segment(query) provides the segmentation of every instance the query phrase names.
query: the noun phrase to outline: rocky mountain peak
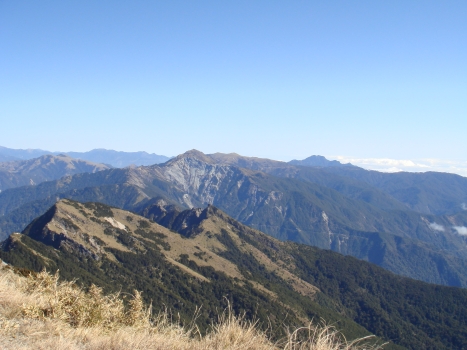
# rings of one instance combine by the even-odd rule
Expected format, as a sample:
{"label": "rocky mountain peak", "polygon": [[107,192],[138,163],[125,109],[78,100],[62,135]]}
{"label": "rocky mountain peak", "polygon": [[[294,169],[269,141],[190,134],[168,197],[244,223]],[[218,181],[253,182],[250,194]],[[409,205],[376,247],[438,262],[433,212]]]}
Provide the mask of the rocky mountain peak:
{"label": "rocky mountain peak", "polygon": [[159,201],[145,208],[142,212],[143,216],[161,225],[179,233],[186,237],[189,237],[200,232],[199,224],[210,215],[214,214],[213,206],[209,206],[204,209],[198,208],[194,208],[182,211],[177,207],[173,205],[166,205],[163,201]]}
{"label": "rocky mountain peak", "polygon": [[200,161],[206,163],[210,164],[214,164],[213,160],[210,156],[203,153],[195,149],[193,149],[179,155],[168,162],[166,163],[171,163],[179,161],[185,159],[192,159]]}

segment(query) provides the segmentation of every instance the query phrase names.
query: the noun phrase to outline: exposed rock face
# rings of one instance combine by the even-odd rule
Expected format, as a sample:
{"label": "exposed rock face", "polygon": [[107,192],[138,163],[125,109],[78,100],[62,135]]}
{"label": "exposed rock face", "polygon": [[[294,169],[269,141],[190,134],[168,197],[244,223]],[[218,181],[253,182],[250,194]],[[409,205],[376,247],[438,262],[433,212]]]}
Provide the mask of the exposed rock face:
{"label": "exposed rock face", "polygon": [[184,201],[187,206],[193,206],[189,198],[194,195],[198,201],[207,204],[212,204],[217,196],[220,194],[220,190],[225,181],[229,181],[233,177],[237,177],[241,174],[238,170],[228,166],[211,164],[211,162],[207,162],[194,157],[179,157],[170,161],[164,166],[160,168],[161,175],[169,182],[184,192],[188,195]]}
{"label": "exposed rock face", "polygon": [[[59,202],[47,211],[47,213],[33,221],[25,230],[23,233],[36,240],[55,248],[70,252],[72,254],[77,253],[85,257],[89,257],[95,260],[99,260],[105,253],[102,247],[96,243],[95,239],[89,239],[89,234],[75,223],[79,222],[83,223],[83,219],[78,216],[74,213],[73,207],[69,207],[65,202]],[[93,226],[88,224],[87,227]]]}

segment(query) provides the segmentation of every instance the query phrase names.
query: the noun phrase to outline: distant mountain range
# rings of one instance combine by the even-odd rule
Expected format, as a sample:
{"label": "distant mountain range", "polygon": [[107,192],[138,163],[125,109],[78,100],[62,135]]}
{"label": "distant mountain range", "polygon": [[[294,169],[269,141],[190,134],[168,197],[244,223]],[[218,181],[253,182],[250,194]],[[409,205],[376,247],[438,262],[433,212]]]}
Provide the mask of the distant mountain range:
{"label": "distant mountain range", "polygon": [[45,155],[50,154],[54,154],[51,152],[39,149],[11,149],[6,147],[0,146],[0,161],[28,160],[35,158]]}
{"label": "distant mountain range", "polygon": [[141,165],[151,165],[165,162],[170,159],[170,157],[144,152],[125,152],[102,149],[96,149],[86,152],[53,152],[37,149],[29,149],[25,150],[21,149],[12,149],[0,146],[0,162],[19,160],[27,160],[39,157],[45,155],[58,155],[62,154],[74,158],[97,163],[101,163],[120,168],[132,165],[140,166]]}
{"label": "distant mountain range", "polygon": [[28,160],[4,162],[0,162],[0,192],[6,189],[30,185],[35,185],[47,181],[59,179],[63,177],[81,173],[93,173],[111,168],[110,166],[72,158],[65,155],[44,155],[39,157]]}
{"label": "distant mountain range", "polygon": [[19,158],[11,157],[7,155],[0,154],[0,162],[6,162],[18,160],[18,159]]}
{"label": "distant mountain range", "polygon": [[314,155],[302,160],[293,160],[287,163],[294,165],[302,166],[321,167],[354,167],[353,165],[349,163],[345,164],[340,163],[339,161],[333,160],[331,161],[322,156],[316,155]]}
{"label": "distant mountain range", "polygon": [[324,248],[372,262],[396,273],[429,282],[457,286],[467,286],[467,216],[463,206],[467,201],[467,179],[457,175],[438,173],[412,174],[387,174],[364,170],[354,166],[299,166],[272,160],[218,153],[209,155],[193,150],[176,157],[163,164],[121,169],[110,169],[92,173],[83,173],[33,186],[5,190],[0,195],[0,235],[5,238],[14,231],[21,231],[36,217],[42,214],[59,199],[68,198],[84,202],[89,201],[100,202],[155,218],[160,209],[160,199],[168,206],[173,205],[181,210],[213,204],[240,222],[284,241],[288,240]]}
{"label": "distant mountain range", "polygon": [[[0,258],[15,267],[37,271],[46,268],[51,272],[58,270],[63,278],[88,286],[93,283],[104,288],[105,292],[118,291],[131,294],[134,288],[142,292],[146,302],[151,302],[155,313],[166,308],[178,316],[186,324],[193,322],[193,314],[200,332],[204,333],[210,326],[213,317],[230,303],[236,314],[244,314],[247,320],[256,319],[259,326],[277,339],[284,335],[285,330],[322,319],[342,330],[348,340],[374,333],[381,341],[387,341],[386,349],[459,349],[467,347],[467,289],[437,286],[397,276],[369,263],[333,252],[291,242],[282,242],[242,224],[210,204],[204,209],[180,210],[162,200],[155,201],[145,213],[158,223],[130,212],[97,203],[81,203],[69,200],[60,200],[29,224],[21,234],[13,234],[0,246]],[[97,173],[113,173],[115,169]]]}

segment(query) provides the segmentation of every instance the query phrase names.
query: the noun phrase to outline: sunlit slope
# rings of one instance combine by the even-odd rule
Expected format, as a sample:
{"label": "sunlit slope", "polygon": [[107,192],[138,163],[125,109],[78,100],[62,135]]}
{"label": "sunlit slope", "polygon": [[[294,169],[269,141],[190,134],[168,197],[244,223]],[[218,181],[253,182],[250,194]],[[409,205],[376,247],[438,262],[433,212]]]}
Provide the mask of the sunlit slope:
{"label": "sunlit slope", "polygon": [[147,301],[151,299],[156,310],[168,307],[188,321],[197,307],[202,306],[199,322],[201,329],[206,329],[217,308],[223,308],[229,300],[237,312],[245,312],[248,318],[258,317],[263,325],[271,323],[276,336],[283,334],[283,323],[296,326],[321,317],[330,322],[335,322],[350,338],[366,335],[365,330],[409,348],[439,349],[465,346],[467,339],[465,319],[467,300],[467,290],[432,285],[396,276],[374,265],[329,251],[289,242],[281,242],[240,223],[213,206],[200,210],[192,210],[176,213],[171,228],[182,233],[177,233],[130,212],[95,203],[84,204],[65,200],[59,202],[44,215],[35,220],[22,234],[14,234],[3,244],[1,258],[14,265],[39,270],[45,267],[52,271],[59,269],[64,278],[71,279],[77,278],[84,284],[97,283],[108,291],[137,289],[142,291]]}
{"label": "sunlit slope", "polygon": [[[97,203],[85,204],[64,200],[54,205],[46,214],[33,221],[22,234],[14,234],[3,244],[2,259],[14,265],[39,271],[44,267],[51,271],[60,270],[60,275],[69,280],[78,278],[80,283],[102,285],[106,291],[124,290],[129,292],[134,289],[141,290],[147,301],[151,300],[157,311],[169,307],[172,312],[179,314],[188,323],[200,307],[198,319],[199,326],[205,330],[209,325],[211,317],[231,303],[237,313],[245,312],[250,319],[258,317],[265,328],[272,324],[278,337],[285,335],[282,322],[292,326],[304,325],[313,318],[323,318],[336,322],[342,318],[334,311],[323,307],[314,299],[318,289],[290,272],[284,261],[273,261],[265,255],[260,262],[251,256],[251,250],[258,251],[252,245],[242,240],[229,224],[216,216],[204,221],[198,229],[200,233],[188,239],[140,216]],[[370,334],[349,319],[345,318],[340,323],[350,337]],[[241,263],[229,260],[225,255],[228,250],[225,241],[230,242],[229,237],[237,242],[242,252],[238,257]],[[281,243],[268,237],[271,242]]]}

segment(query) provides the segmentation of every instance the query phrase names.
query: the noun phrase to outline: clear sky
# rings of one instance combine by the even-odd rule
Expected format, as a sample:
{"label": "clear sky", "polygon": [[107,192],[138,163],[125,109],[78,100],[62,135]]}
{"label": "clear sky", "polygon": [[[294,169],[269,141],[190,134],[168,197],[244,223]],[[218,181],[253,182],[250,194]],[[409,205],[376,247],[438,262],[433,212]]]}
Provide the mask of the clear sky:
{"label": "clear sky", "polygon": [[136,151],[143,150],[165,155],[176,155],[194,147],[206,153],[229,152],[286,160],[318,154],[337,159],[434,159],[467,163],[467,1],[396,0],[296,1],[201,1],[172,1],[0,0],[0,145],[12,148],[39,148],[54,151],[85,151],[96,148]]}

